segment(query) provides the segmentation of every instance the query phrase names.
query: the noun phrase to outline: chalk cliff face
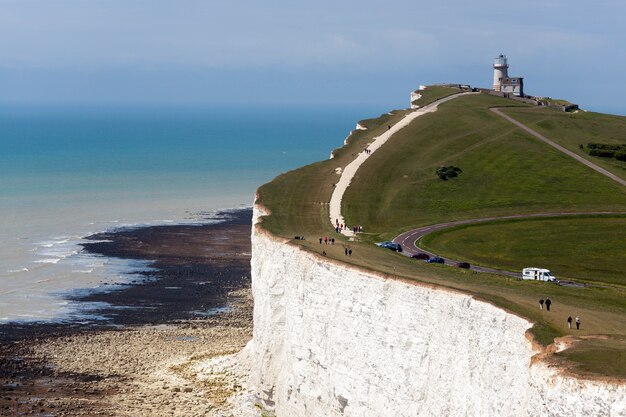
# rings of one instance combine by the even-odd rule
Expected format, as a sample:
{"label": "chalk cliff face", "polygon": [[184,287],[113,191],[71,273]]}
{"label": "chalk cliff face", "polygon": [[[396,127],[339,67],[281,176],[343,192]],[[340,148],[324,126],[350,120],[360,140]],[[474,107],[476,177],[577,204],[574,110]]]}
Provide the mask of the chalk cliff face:
{"label": "chalk cliff face", "polygon": [[467,295],[425,286],[415,285],[365,272],[301,250],[255,228],[252,238],[252,281],[254,300],[254,337],[245,350],[252,367],[251,383],[262,406],[275,412],[278,417],[382,416],[555,416],[626,415],[626,390],[624,386],[566,378],[541,363],[531,366],[532,347],[524,335],[532,323]]}

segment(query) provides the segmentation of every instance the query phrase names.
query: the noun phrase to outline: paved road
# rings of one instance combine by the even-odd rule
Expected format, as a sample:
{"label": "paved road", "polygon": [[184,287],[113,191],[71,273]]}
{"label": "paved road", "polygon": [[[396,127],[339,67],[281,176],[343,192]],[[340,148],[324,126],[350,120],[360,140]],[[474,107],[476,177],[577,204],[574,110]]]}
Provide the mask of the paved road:
{"label": "paved road", "polygon": [[623,179],[575,153],[554,142],[532,129],[509,116],[501,112],[499,108],[490,108],[491,111],[500,116],[549,145],[573,158],[594,170],[602,174],[624,186],[626,186],[626,180]]}
{"label": "paved road", "polygon": [[[626,214],[622,212],[568,212],[566,213],[544,213],[516,215],[463,220],[443,223],[426,226],[411,230],[401,234],[392,240],[393,242],[401,244],[403,248],[403,254],[410,256],[417,253],[422,252],[432,256],[436,255],[417,246],[416,241],[426,235],[433,232],[459,225],[482,223],[497,220],[534,218],[546,218],[564,216],[587,215],[610,214]],[[511,276],[520,278],[521,272],[514,272],[479,266],[472,266],[471,269],[478,272],[485,272]],[[561,284],[577,286],[585,286],[583,284],[561,281]],[[456,264],[458,261],[446,259],[446,263]]]}

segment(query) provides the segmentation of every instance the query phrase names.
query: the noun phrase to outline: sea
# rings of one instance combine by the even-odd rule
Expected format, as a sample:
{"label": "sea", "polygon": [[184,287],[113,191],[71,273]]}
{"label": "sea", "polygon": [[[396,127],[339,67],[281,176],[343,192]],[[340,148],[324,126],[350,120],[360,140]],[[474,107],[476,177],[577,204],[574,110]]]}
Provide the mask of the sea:
{"label": "sea", "polygon": [[340,146],[358,120],[379,115],[387,110],[372,105],[290,106],[144,105],[77,105],[73,106],[37,105],[1,105],[0,110],[0,323],[74,320],[89,316],[89,311],[98,307],[70,301],[77,292],[112,290],[114,285],[135,280],[137,272],[151,268],[148,263],[90,255],[80,250],[85,237],[98,232],[138,226],[209,222],[218,211],[252,206],[256,188],[282,172],[329,157],[330,150]]}

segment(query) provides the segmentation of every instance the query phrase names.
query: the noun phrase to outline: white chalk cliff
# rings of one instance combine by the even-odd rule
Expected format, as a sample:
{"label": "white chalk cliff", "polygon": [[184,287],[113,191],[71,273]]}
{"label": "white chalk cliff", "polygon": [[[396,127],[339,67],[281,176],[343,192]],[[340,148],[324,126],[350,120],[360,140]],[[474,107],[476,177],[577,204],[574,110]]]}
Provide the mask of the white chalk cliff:
{"label": "white chalk cliff", "polygon": [[[538,361],[531,365],[531,358],[535,353],[525,334],[531,323],[515,315],[464,294],[389,278],[342,264],[303,250],[271,235],[260,227],[254,226],[252,238],[252,282],[254,301],[254,337],[243,352],[251,367],[251,386],[257,397],[258,404],[280,417],[387,416],[626,416],[626,386],[614,383],[578,379],[566,376]],[[260,214],[258,207],[255,211],[255,224]]]}

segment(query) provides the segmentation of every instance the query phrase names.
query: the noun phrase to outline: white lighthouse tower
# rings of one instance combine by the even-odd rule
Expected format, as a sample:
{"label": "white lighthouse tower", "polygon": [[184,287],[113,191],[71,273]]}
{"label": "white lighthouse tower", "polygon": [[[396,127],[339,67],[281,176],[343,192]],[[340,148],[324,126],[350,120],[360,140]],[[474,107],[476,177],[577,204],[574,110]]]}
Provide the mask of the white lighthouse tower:
{"label": "white lighthouse tower", "polygon": [[501,54],[495,58],[493,66],[494,70],[494,80],[493,87],[494,91],[501,91],[501,88],[503,79],[508,78],[508,68],[509,68],[506,55]]}

